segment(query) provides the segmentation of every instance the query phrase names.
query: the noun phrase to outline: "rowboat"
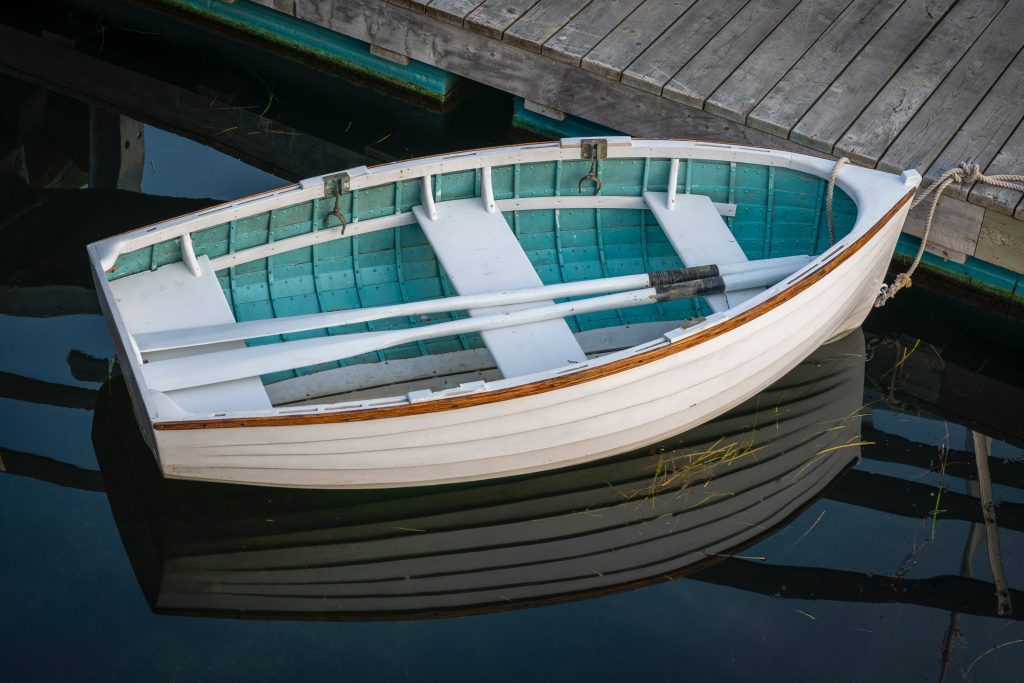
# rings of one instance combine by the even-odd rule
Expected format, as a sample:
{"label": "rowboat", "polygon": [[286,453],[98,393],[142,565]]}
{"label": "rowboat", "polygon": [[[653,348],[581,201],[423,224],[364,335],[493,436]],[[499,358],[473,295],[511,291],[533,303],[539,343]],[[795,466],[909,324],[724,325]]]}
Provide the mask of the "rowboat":
{"label": "rowboat", "polygon": [[858,327],[873,305],[920,177],[914,170],[894,175],[794,153],[733,145],[608,137],[502,147],[436,156],[323,176],[125,233],[88,246],[93,273],[141,428],[166,477],[297,487],[376,488],[448,483],[514,475],[583,463],[651,444],[705,422],[760,391],[825,343]]}
{"label": "rowboat", "polygon": [[630,590],[699,571],[772,534],[808,506],[859,457],[864,377],[864,336],[857,330],[836,343],[823,346],[767,389],[710,422],[652,448],[563,469],[513,478],[428,487],[361,491],[279,490],[161,478],[135,426],[122,383],[115,381],[100,391],[92,437],[113,516],[142,591],[154,612],[208,617],[378,620],[450,617],[565,602]]}

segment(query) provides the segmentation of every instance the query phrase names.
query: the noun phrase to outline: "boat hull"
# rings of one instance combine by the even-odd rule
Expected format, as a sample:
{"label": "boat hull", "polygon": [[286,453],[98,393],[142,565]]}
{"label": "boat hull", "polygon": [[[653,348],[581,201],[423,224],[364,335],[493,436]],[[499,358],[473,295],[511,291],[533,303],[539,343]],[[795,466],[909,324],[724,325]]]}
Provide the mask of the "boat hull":
{"label": "boat hull", "polygon": [[278,486],[341,488],[383,488],[448,483],[522,474],[582,463],[650,445],[710,420],[770,385],[823,344],[860,326],[875,300],[908,210],[906,201],[859,241],[834,256],[838,263],[808,285],[783,290],[741,313],[748,318],[741,324],[716,323],[709,338],[690,346],[677,339],[680,350],[584,381],[556,388],[524,386],[515,397],[460,407],[368,419],[308,421],[236,424],[184,429],[157,429],[154,433],[162,471],[168,477]]}

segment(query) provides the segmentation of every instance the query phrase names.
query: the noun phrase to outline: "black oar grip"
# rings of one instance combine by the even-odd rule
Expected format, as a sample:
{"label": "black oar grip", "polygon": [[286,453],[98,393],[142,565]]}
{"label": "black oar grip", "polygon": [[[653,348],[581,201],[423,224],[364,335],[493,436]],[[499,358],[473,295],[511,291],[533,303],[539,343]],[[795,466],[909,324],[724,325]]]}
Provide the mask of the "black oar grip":
{"label": "black oar grip", "polygon": [[681,282],[676,282],[656,287],[657,300],[661,302],[706,295],[723,293],[725,289],[725,282],[722,277],[717,276]]}
{"label": "black oar grip", "polygon": [[649,277],[650,285],[654,287],[660,287],[682,282],[701,279],[717,277],[719,273],[718,265],[706,265],[660,271],[649,273]]}

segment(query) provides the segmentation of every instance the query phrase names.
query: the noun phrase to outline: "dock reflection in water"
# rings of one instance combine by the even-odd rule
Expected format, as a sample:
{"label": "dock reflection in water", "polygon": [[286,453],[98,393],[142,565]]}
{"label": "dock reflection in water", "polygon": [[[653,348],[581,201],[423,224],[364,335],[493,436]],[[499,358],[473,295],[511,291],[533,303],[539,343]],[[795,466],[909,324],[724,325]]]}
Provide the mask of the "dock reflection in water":
{"label": "dock reflection in water", "polygon": [[807,505],[859,456],[864,369],[864,337],[860,330],[822,348],[776,384],[720,418],[657,447],[580,467],[503,481],[392,491],[302,491],[161,480],[136,427],[122,386],[102,392],[92,433],[112,510],[135,572],[153,610],[162,613],[364,619],[384,619],[450,616],[565,601],[627,590],[679,576],[716,562],[765,535]]}

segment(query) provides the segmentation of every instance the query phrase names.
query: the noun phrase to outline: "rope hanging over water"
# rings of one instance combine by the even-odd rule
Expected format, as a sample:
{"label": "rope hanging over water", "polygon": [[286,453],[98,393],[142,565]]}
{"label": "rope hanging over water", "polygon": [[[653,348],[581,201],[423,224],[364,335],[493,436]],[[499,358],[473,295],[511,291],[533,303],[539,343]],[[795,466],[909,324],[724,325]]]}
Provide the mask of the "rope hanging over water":
{"label": "rope hanging over water", "polygon": [[[985,175],[978,164],[965,161],[943,173],[911,202],[911,209],[915,208],[929,196],[933,194],[918,251],[910,267],[904,272],[897,275],[891,285],[883,284],[874,305],[877,308],[881,307],[899,291],[912,285],[911,278],[921,261],[925,250],[938,200],[949,185],[979,182],[1024,193],[1024,175],[1008,174]],[[832,206],[833,192],[836,178],[841,167],[849,162],[849,158],[843,157],[836,161],[829,179],[826,200],[830,243],[835,243],[835,233]]]}

